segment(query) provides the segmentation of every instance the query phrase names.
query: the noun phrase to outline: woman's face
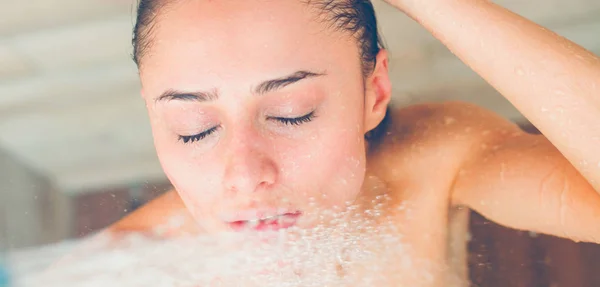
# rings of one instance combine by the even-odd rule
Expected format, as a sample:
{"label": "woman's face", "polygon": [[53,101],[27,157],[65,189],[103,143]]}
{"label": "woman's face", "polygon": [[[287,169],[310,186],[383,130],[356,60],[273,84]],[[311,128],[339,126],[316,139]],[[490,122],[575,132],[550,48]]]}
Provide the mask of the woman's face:
{"label": "woman's face", "polygon": [[[207,231],[235,229],[249,222],[253,228],[263,227],[284,228],[290,225],[309,227],[316,223],[311,219],[316,209],[338,207],[355,199],[361,190],[365,171],[365,119],[369,117],[365,104],[365,90],[356,40],[345,33],[329,29],[323,22],[315,20],[316,12],[300,1],[245,0],[241,1],[181,1],[161,11],[152,33],[150,51],[143,57],[140,73],[158,155],[164,170],[192,214]],[[255,221],[273,215],[280,221]]]}

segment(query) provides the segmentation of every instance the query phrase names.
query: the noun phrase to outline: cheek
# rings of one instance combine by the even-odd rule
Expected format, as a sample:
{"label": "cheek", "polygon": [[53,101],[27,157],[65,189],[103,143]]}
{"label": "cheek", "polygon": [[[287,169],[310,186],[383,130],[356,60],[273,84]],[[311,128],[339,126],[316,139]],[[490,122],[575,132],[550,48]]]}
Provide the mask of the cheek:
{"label": "cheek", "polygon": [[352,135],[346,134],[331,139],[327,148],[328,152],[323,161],[324,174],[329,174],[323,181],[326,186],[327,194],[327,200],[328,204],[341,205],[354,200],[361,189],[365,173],[365,155],[364,144],[357,138],[360,138],[360,132]]}
{"label": "cheek", "polygon": [[160,163],[166,175],[175,188],[190,211],[195,214],[197,210],[201,210],[206,211],[211,209],[217,201],[221,175],[219,174],[220,159],[215,157],[213,153],[204,153],[203,156],[195,156],[193,151],[194,147],[191,145],[186,145],[162,133],[155,132],[155,145]]}
{"label": "cheek", "polygon": [[181,148],[173,148],[166,150],[161,157],[161,163],[170,181],[174,186],[185,205],[188,211],[205,230],[218,230],[221,228],[220,221],[217,215],[221,213],[227,203],[220,192],[222,189],[221,182],[222,176],[219,172],[219,160],[215,158],[211,158],[210,154],[203,158],[197,158],[192,156],[190,152],[184,152],[191,147],[185,147],[183,153]]}
{"label": "cheek", "polygon": [[317,137],[313,140],[307,140],[283,153],[285,157],[280,161],[282,169],[281,179],[295,191],[300,192],[304,201],[313,198],[322,205],[331,206],[336,205],[340,206],[349,201],[353,201],[361,189],[365,172],[365,150],[362,135],[356,128],[344,128],[329,124],[328,128],[322,127]]}
{"label": "cheek", "polygon": [[[150,110],[150,115],[155,148],[163,170],[171,182],[179,192],[185,190],[188,194],[193,190],[202,190],[201,186],[206,185],[212,185],[211,180],[210,171],[203,170],[202,162],[210,161],[209,157],[210,153],[205,157],[194,156],[195,150],[194,145],[184,143],[178,139],[178,135],[171,131],[166,125],[165,121],[161,120],[157,113]],[[203,175],[201,178],[197,175]]]}
{"label": "cheek", "polygon": [[[330,202],[339,205],[349,201],[353,201],[361,189],[365,174],[366,156],[362,118],[362,110],[359,100],[351,104],[347,96],[346,98],[347,106],[329,124],[328,130],[322,134],[320,139],[326,152],[323,156],[323,160],[319,161],[329,172],[329,178],[324,179],[330,185],[328,197]],[[354,98],[359,99],[362,97],[355,97]]]}

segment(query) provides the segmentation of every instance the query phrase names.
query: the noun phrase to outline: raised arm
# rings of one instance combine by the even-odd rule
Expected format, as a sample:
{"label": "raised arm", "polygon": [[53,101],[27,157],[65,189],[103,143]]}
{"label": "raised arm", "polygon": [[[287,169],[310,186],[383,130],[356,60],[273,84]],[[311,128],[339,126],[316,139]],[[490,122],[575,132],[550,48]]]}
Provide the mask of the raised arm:
{"label": "raised arm", "polygon": [[386,0],[420,23],[462,60],[502,94],[544,134],[551,142],[587,180],[600,193],[600,59],[592,53],[546,29],[489,1],[483,0]]}

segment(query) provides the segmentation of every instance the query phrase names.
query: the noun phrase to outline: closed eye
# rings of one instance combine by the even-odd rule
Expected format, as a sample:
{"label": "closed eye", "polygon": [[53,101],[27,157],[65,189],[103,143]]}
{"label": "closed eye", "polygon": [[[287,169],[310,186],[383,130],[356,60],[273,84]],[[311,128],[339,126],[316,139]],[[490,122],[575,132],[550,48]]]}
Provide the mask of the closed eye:
{"label": "closed eye", "polygon": [[[313,111],[303,116],[294,118],[276,117],[269,117],[269,119],[275,120],[285,125],[294,126],[298,126],[304,123],[309,122],[313,120],[315,116],[315,112]],[[215,126],[215,127],[194,135],[179,135],[179,139],[185,144],[197,142],[202,140],[217,131],[220,126]]]}
{"label": "closed eye", "polygon": [[314,111],[303,116],[294,118],[276,117],[271,117],[269,118],[280,122],[286,125],[296,126],[309,122],[313,120],[315,116]]}
{"label": "closed eye", "polygon": [[197,134],[188,136],[181,135],[179,136],[179,140],[183,141],[185,144],[189,143],[193,143],[201,140],[205,138],[215,132],[221,126],[216,126],[212,128]]}

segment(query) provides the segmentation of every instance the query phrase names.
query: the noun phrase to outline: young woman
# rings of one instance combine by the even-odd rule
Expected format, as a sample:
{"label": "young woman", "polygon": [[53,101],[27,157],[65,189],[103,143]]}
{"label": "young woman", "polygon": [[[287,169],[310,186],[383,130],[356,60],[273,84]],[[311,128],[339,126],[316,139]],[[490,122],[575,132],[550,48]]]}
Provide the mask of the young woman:
{"label": "young woman", "polygon": [[[371,2],[364,0],[324,0],[300,1],[233,0],[213,1],[141,0],[134,39],[135,53],[159,159],[175,189],[110,228],[110,233],[146,231],[167,223],[169,216],[185,210],[189,221],[163,233],[173,236],[184,233],[210,234],[241,229],[257,232],[294,228],[309,229],[322,223],[313,214],[352,203],[364,209],[372,209],[371,202],[382,195],[389,199],[383,213],[400,231],[402,242],[410,246],[409,257],[438,265],[455,265],[463,273],[467,207],[502,225],[589,242],[600,242],[600,152],[600,60],[587,50],[486,0],[386,0],[420,23],[507,98],[546,136],[527,135],[513,124],[488,111],[465,103],[440,103],[387,109],[391,96],[387,51],[379,47],[376,20]],[[428,280],[406,274],[392,286],[445,286],[445,275],[432,269]]]}

